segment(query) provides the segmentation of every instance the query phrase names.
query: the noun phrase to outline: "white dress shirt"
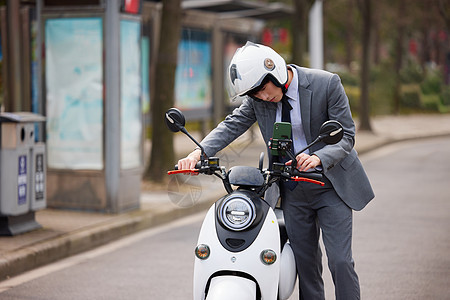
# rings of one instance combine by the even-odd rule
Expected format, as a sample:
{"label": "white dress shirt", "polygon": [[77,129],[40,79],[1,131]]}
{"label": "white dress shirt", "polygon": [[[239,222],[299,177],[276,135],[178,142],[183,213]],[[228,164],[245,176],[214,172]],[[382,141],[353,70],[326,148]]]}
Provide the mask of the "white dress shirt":
{"label": "white dress shirt", "polygon": [[[307,144],[305,135],[302,124],[301,113],[300,114],[301,109],[300,105],[298,87],[298,76],[297,72],[293,71],[293,77],[291,82],[286,93],[288,100],[292,107],[290,114],[292,130],[292,137],[294,149],[294,153],[304,148]],[[282,102],[278,102],[276,117],[276,122],[281,122],[282,110]],[[304,152],[309,154],[309,149]]]}

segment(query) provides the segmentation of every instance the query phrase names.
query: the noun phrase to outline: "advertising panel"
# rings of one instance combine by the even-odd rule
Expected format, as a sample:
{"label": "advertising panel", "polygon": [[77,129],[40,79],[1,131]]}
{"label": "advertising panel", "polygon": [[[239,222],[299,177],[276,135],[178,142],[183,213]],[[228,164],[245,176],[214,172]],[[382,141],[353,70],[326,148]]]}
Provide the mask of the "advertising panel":
{"label": "advertising panel", "polygon": [[138,21],[126,20],[121,20],[120,25],[120,46],[121,98],[121,168],[124,169],[138,167],[141,165],[141,146],[142,126],[141,117],[142,109],[140,100],[142,87],[141,82],[141,55],[140,23]]}
{"label": "advertising panel", "polygon": [[182,34],[182,38],[179,45],[178,52],[178,63],[176,71],[176,81],[175,85],[176,91],[176,106],[183,110],[208,109],[212,106],[211,68],[211,37],[209,33],[204,31],[184,28]]}
{"label": "advertising panel", "polygon": [[47,19],[45,25],[45,58],[47,125],[47,135],[48,167],[58,169],[78,169],[99,170],[103,168],[103,57],[103,26],[101,18],[95,17],[93,18],[79,18]]}

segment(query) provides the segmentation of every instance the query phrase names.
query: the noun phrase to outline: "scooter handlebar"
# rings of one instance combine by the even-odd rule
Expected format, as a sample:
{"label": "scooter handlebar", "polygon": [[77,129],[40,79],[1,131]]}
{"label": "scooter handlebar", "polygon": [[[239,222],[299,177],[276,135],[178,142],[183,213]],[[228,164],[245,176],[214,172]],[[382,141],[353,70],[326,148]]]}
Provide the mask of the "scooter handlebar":
{"label": "scooter handlebar", "polygon": [[295,177],[302,177],[314,180],[319,180],[319,181],[323,179],[323,174],[318,172],[303,172],[296,169],[292,171],[292,175]]}
{"label": "scooter handlebar", "polygon": [[308,182],[316,184],[323,186],[326,184],[320,180],[324,179],[322,173],[316,172],[303,172],[296,169],[292,170],[290,170],[292,171],[288,173],[287,172],[288,176],[284,175],[283,177],[289,180],[297,182],[303,181],[304,182]]}
{"label": "scooter handlebar", "polygon": [[179,170],[178,165],[177,163],[174,167],[174,170],[168,171],[168,175],[181,174],[199,174],[199,170],[201,169],[201,163],[199,160],[196,165],[194,169],[187,169]]}
{"label": "scooter handlebar", "polygon": [[[296,169],[291,170],[286,173],[283,172],[281,175],[284,178],[289,180],[298,182],[302,181],[317,184],[324,186],[324,183],[321,181],[323,177],[322,173],[318,170],[311,172],[303,172]],[[174,165],[174,170],[168,171],[168,175],[181,174],[187,174],[196,175],[202,173],[208,174],[208,168],[202,168],[202,163],[200,160],[196,165],[194,169],[187,169],[179,170],[178,165]]]}
{"label": "scooter handlebar", "polygon": [[168,175],[181,174],[198,174],[199,172],[199,170],[197,169],[185,169],[181,170],[176,170],[168,171],[167,173]]}

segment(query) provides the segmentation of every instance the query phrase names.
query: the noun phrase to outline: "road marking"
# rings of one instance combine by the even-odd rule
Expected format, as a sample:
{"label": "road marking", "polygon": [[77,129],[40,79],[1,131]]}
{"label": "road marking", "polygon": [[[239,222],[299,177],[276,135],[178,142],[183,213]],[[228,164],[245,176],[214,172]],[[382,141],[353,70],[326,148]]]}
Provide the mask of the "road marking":
{"label": "road marking", "polygon": [[98,247],[92,250],[67,258],[61,260],[51,264],[32,270],[4,281],[0,282],[0,294],[10,289],[33,280],[61,270],[74,266],[103,255],[107,254],[124,247],[142,240],[173,229],[191,224],[202,220],[207,212],[204,211],[199,213],[176,220],[167,224],[145,230],[120,239],[103,246]]}

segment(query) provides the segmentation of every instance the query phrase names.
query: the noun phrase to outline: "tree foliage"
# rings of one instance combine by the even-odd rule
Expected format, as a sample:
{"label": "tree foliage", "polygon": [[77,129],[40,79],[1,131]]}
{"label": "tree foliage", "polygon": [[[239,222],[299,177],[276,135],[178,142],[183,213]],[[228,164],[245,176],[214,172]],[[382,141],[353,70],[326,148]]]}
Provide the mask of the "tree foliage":
{"label": "tree foliage", "polygon": [[[412,71],[419,74],[422,79],[437,72],[442,75],[440,81],[450,83],[450,69],[447,64],[450,57],[450,33],[449,26],[450,6],[447,0],[396,1],[384,0],[371,1],[371,20],[370,31],[362,32],[367,19],[360,8],[365,1],[361,0],[324,0],[325,60],[329,65],[339,66],[338,72],[343,70],[351,74],[359,74],[358,86],[363,88],[362,65],[369,63],[369,108],[379,104],[381,92],[390,106],[390,110],[383,110],[392,114],[401,111],[403,98],[402,85],[406,77],[412,77],[407,72]],[[371,36],[368,40],[369,60],[365,62],[363,58],[368,34]],[[359,110],[365,103],[363,90],[361,89],[362,100],[357,104]],[[448,93],[444,89],[441,96],[443,103]]]}

